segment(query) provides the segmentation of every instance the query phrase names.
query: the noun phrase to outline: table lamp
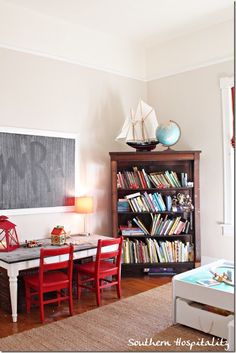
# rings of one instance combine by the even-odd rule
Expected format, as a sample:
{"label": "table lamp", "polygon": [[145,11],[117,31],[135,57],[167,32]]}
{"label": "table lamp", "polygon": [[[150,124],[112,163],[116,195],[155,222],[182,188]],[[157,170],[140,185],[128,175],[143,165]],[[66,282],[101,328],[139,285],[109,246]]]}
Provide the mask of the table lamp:
{"label": "table lamp", "polygon": [[93,213],[93,197],[89,196],[76,197],[75,208],[76,213],[83,214],[84,214],[84,235],[90,235],[89,231],[88,233],[86,227],[87,215]]}

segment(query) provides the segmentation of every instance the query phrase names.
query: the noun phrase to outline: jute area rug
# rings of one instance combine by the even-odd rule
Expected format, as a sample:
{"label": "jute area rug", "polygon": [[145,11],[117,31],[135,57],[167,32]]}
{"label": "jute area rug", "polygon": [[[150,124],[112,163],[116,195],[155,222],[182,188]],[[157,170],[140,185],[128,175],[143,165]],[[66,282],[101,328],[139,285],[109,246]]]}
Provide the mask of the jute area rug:
{"label": "jute area rug", "polygon": [[[16,352],[27,351],[53,351],[58,352],[63,351],[67,352],[72,351],[78,352],[93,351],[91,352],[104,351],[112,352],[117,351],[172,351],[185,350],[190,351],[188,346],[184,345],[176,345],[175,339],[189,340],[196,341],[202,339],[212,341],[212,336],[206,335],[200,332],[186,328],[180,325],[172,326],[171,315],[171,284],[167,284],[162,286],[93,310],[87,312],[36,328],[0,339],[0,350],[3,352],[12,351]],[[192,347],[191,351],[224,351],[222,344],[220,347],[215,346],[198,346]]]}

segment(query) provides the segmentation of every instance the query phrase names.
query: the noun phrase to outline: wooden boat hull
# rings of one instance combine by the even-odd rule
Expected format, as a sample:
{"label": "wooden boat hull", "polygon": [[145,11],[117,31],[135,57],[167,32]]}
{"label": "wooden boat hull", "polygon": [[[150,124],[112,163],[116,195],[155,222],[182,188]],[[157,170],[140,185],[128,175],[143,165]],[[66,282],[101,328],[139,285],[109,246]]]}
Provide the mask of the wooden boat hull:
{"label": "wooden boat hull", "polygon": [[151,141],[126,141],[127,145],[136,149],[136,151],[149,151],[154,150],[159,142],[155,140]]}

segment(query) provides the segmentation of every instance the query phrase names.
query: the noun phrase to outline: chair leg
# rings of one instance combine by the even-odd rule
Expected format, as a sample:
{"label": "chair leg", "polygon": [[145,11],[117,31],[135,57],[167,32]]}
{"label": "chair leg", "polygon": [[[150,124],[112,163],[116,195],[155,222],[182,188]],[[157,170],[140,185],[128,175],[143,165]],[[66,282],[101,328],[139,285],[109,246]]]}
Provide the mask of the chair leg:
{"label": "chair leg", "polygon": [[78,270],[77,277],[77,298],[80,299],[81,295],[81,289],[80,284],[81,276]]}
{"label": "chair leg", "polygon": [[43,298],[43,294],[41,291],[39,294],[39,301],[40,311],[40,315],[41,323],[44,323],[45,318],[44,317],[44,307]]}
{"label": "chair leg", "polygon": [[61,299],[61,293],[62,292],[58,291],[57,292],[58,306],[60,306],[61,302],[60,297]]}
{"label": "chair leg", "polygon": [[118,280],[118,284],[116,285],[118,298],[120,299],[121,297],[121,279],[118,275],[118,279],[116,280]]}
{"label": "chair leg", "polygon": [[69,289],[69,308],[70,314],[72,317],[73,313],[73,294],[72,285]]}
{"label": "chair leg", "polygon": [[100,283],[99,279],[96,279],[95,282],[96,292],[96,296],[97,306],[100,306],[100,285],[99,281]]}
{"label": "chair leg", "polygon": [[31,300],[30,291],[30,287],[26,282],[25,284],[25,289],[26,305],[26,312],[29,313],[30,313]]}

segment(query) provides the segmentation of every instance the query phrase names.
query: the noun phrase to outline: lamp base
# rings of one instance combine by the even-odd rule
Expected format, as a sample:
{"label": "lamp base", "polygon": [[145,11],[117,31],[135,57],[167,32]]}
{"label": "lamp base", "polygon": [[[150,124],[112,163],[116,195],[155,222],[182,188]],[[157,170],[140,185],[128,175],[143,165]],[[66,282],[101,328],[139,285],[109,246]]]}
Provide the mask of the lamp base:
{"label": "lamp base", "polygon": [[90,236],[91,236],[91,233],[87,232],[83,232],[85,233],[80,233],[75,235],[82,236],[87,236],[85,237]]}

